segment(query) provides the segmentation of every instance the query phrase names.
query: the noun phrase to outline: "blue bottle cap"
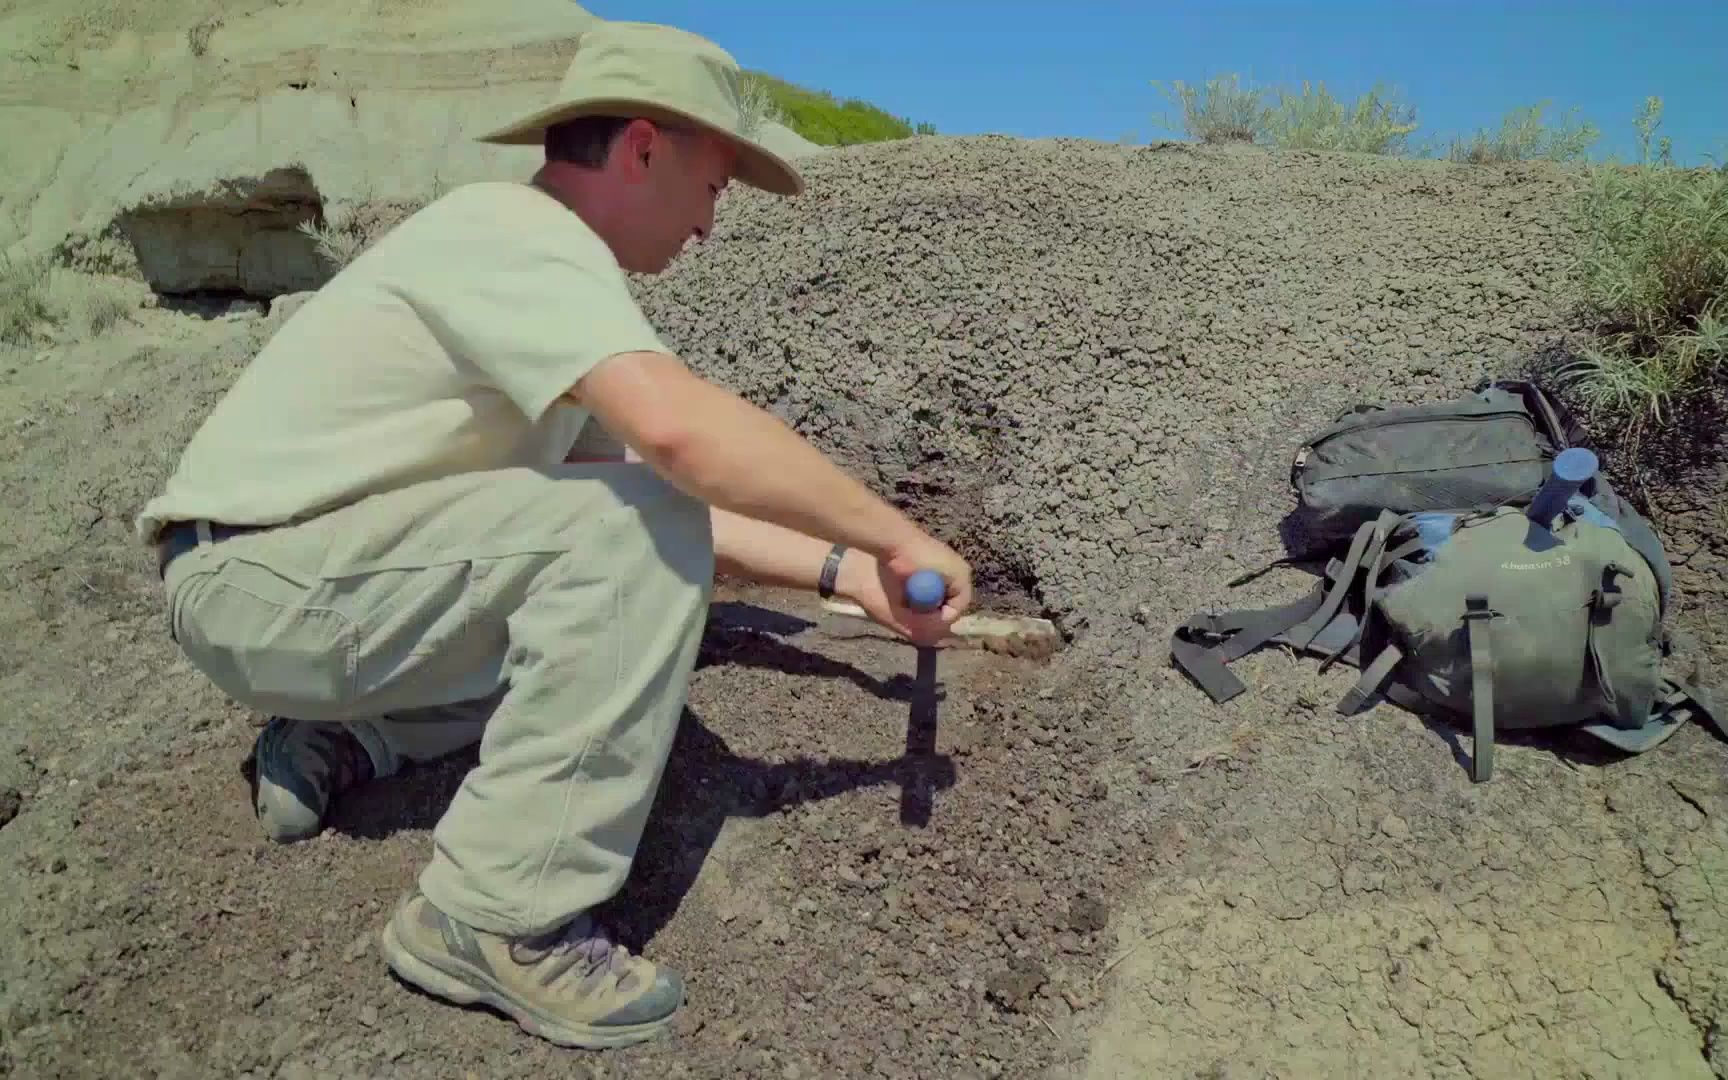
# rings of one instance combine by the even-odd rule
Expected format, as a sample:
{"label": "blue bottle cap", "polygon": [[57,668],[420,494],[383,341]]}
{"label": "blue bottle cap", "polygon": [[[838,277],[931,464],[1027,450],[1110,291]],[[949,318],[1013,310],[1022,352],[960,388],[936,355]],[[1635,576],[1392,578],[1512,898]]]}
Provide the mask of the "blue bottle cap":
{"label": "blue bottle cap", "polygon": [[1562,452],[1554,459],[1553,470],[1555,477],[1572,484],[1581,484],[1596,474],[1599,464],[1597,456],[1587,448],[1573,447]]}

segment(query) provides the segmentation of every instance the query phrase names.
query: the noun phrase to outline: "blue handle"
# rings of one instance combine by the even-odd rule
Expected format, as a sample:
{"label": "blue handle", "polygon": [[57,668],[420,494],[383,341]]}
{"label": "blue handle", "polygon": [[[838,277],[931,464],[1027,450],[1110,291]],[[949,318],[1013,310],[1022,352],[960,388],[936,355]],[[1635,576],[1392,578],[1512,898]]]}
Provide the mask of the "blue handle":
{"label": "blue handle", "polygon": [[1533,499],[1527,512],[1530,520],[1545,527],[1549,526],[1581,486],[1595,475],[1599,466],[1597,456],[1587,448],[1575,447],[1561,452],[1554,460],[1552,474]]}
{"label": "blue handle", "polygon": [[932,570],[921,570],[912,574],[907,581],[906,592],[906,603],[915,610],[924,611],[933,611],[940,607],[946,595],[946,583],[939,573]]}

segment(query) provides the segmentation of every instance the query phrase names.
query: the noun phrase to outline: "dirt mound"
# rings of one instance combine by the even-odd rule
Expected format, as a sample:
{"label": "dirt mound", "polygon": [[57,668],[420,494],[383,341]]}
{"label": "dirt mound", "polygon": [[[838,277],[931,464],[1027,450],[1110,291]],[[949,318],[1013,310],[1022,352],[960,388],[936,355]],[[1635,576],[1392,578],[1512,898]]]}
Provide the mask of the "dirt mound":
{"label": "dirt mound", "polygon": [[1442,164],[1203,151],[1173,145],[1129,150],[1095,143],[928,139],[812,164],[812,197],[784,206],[739,192],[709,246],[642,290],[647,308],[690,361],[779,414],[943,529],[977,559],[997,598],[1023,592],[1060,616],[1120,621],[1171,582],[1192,597],[1195,572],[1223,549],[1250,558],[1271,550],[1277,535],[1245,500],[1283,497],[1274,482],[1291,446],[1267,435],[1294,432],[1354,401],[1450,393],[1557,330],[1549,305],[1560,249],[1552,175],[1462,172]]}
{"label": "dirt mound", "polygon": [[[1278,554],[1288,452],[1296,437],[1350,403],[1449,396],[1560,335],[1561,182],[1551,171],[1387,162],[1344,156],[972,138],[846,148],[811,161],[806,199],[728,195],[714,240],[640,292],[655,321],[695,364],[774,410],[975,556],[994,605],[1049,610],[1075,638],[1045,664],[975,653],[945,653],[932,826],[902,827],[894,803],[918,770],[903,758],[911,651],[822,623],[807,597],[728,592],[716,605],[684,728],[641,860],[619,905],[636,943],[690,975],[695,1003],[678,1039],[575,1063],[596,1076],[914,1076],[1379,1075],[1393,1062],[1412,1075],[1727,1075],[1728,920],[1711,884],[1728,871],[1728,747],[1694,727],[1645,758],[1618,762],[1565,739],[1506,741],[1492,784],[1470,784],[1459,735],[1387,707],[1347,721],[1329,712],[1349,676],[1265,653],[1240,665],[1254,691],[1219,710],[1171,671],[1164,652],[1172,623],[1207,603],[1250,604],[1292,597],[1306,582],[1275,572],[1233,595],[1223,582]],[[20,587],[0,595],[1,688],[15,711],[0,738],[0,795],[17,816],[0,831],[0,906],[13,913],[0,954],[0,1060],[20,1075],[544,1075],[573,1061],[485,1012],[455,1011],[405,991],[382,972],[370,935],[413,873],[465,760],[366,789],[318,842],[275,849],[256,837],[237,767],[259,720],[229,706],[176,658],[155,605],[155,581],[125,527],[190,430],[271,325],[251,312],[222,323],[150,310],[121,336],[1,363],[0,490],[10,505],[0,564]],[[1684,621],[1714,661],[1726,653],[1707,605],[1720,595],[1724,529],[1664,514],[1668,535],[1695,537],[1678,572]]]}
{"label": "dirt mound", "polygon": [[[0,9],[0,35],[8,61],[0,75],[0,111],[11,142],[0,175],[8,197],[0,208],[0,249],[32,253],[58,248],[89,268],[140,272],[161,293],[224,292],[263,297],[313,287],[329,276],[311,240],[297,226],[370,201],[419,205],[460,183],[525,176],[538,164],[534,150],[481,145],[473,138],[547,102],[564,74],[580,33],[598,19],[570,0],[520,0],[482,6],[453,0],[382,0],[378,3],[181,0],[16,0]],[[770,123],[763,138],[791,158],[819,149],[779,124]]]}

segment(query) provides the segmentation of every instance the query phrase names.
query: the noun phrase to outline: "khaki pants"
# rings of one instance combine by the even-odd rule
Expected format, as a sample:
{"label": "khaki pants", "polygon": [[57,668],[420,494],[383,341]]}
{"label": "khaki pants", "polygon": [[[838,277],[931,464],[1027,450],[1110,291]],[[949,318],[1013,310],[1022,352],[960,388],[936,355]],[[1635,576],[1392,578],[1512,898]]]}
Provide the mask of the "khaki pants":
{"label": "khaki pants", "polygon": [[432,857],[419,882],[429,899],[455,917],[493,933],[522,934],[547,930],[618,892],[628,872],[680,719],[712,588],[714,561],[708,509],[637,463],[491,470],[418,484],[369,498],[305,523],[204,544],[172,561],[165,576],[172,632],[190,660],[230,697],[267,714],[347,724],[365,743],[382,773],[479,742],[478,760],[435,829]]}

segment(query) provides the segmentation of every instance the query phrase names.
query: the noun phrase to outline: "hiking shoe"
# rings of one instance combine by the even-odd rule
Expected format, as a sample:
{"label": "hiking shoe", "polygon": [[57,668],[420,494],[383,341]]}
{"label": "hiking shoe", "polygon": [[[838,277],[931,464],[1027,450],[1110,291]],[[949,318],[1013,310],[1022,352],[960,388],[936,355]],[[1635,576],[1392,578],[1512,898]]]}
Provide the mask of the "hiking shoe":
{"label": "hiking shoe", "polygon": [[311,837],[321,831],[334,795],[373,778],[373,766],[369,755],[354,735],[344,727],[273,716],[259,735],[254,746],[253,798],[257,817],[268,837],[285,844]]}
{"label": "hiking shoe", "polygon": [[617,943],[586,912],[561,928],[535,937],[510,938],[474,929],[444,914],[415,888],[403,899],[382,932],[382,953],[393,972],[426,991],[459,1004],[485,1003],[515,1020],[526,1031],[561,1046],[595,1049],[617,1047],[647,1041],[667,1028],[684,999],[681,977],[633,954]]}

